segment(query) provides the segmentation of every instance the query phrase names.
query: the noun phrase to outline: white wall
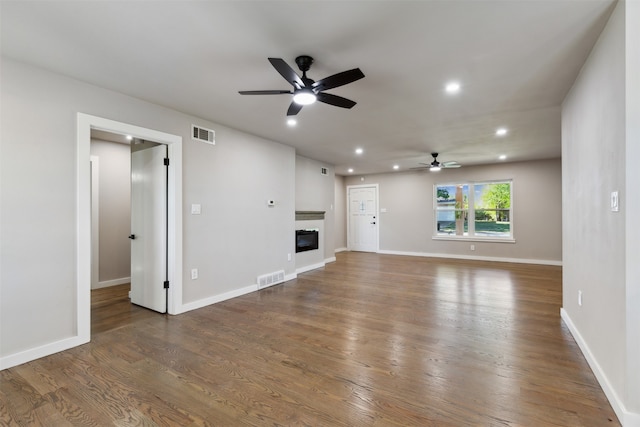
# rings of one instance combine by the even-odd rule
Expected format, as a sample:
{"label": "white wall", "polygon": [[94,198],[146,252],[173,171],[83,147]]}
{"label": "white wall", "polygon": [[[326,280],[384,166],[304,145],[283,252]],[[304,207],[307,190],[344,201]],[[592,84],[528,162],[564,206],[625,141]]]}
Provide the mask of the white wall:
{"label": "white wall", "polygon": [[[637,52],[639,39],[637,29],[632,40],[627,33],[627,28],[636,27],[640,17],[637,2],[619,2],[563,104],[562,117],[563,199],[563,316],[581,347],[624,426],[640,426],[640,354],[638,350],[640,299],[640,274],[637,268],[639,251],[636,212],[640,205],[638,157],[639,86],[640,72]],[[620,212],[613,212],[610,207],[611,191],[619,191]],[[583,305],[578,304],[578,291],[583,293]],[[636,211],[629,210],[635,204]]]}
{"label": "white wall", "polygon": [[[510,163],[443,170],[439,172],[417,171],[389,173],[365,176],[363,182],[360,176],[345,177],[345,185],[379,184],[379,208],[387,210],[379,215],[380,250],[384,252],[485,258],[556,264],[562,263],[561,218],[561,163],[558,158],[541,161]],[[433,185],[471,181],[513,179],[513,230],[516,243],[473,242],[476,250],[470,251],[470,242],[433,240],[434,215],[433,204]]]}
{"label": "white wall", "polygon": [[[222,295],[249,289],[254,286],[258,275],[284,269],[287,275],[295,274],[295,263],[287,261],[286,254],[295,252],[293,235],[295,203],[295,153],[293,148],[253,136],[111,91],[3,58],[1,66],[1,118],[0,199],[2,210],[0,221],[1,244],[0,251],[0,367],[4,360],[77,335],[76,312],[76,243],[77,235],[76,212],[76,117],[79,112],[183,136],[183,288],[182,303],[192,308],[208,303]],[[190,140],[191,123],[216,130],[216,146]],[[192,202],[202,204],[202,214],[197,216],[189,214]],[[200,278],[192,281],[189,275],[190,268],[200,268]],[[266,198],[274,198],[279,202],[273,209],[266,206]]]}
{"label": "white wall", "polygon": [[640,210],[640,170],[638,166],[640,162],[640,50],[638,46],[640,42],[640,1],[626,1],[625,6],[625,24],[626,41],[625,45],[626,87],[626,153],[625,158],[627,163],[626,174],[627,191],[623,207],[626,211],[634,214],[626,215],[626,225],[625,229],[626,243],[626,306],[627,326],[626,330],[627,348],[626,356],[627,364],[626,376],[628,380],[626,393],[625,404],[628,411],[636,417],[635,422],[636,426],[640,426],[640,264],[640,227],[638,227],[637,214]]}
{"label": "white wall", "polygon": [[130,205],[131,172],[130,165],[130,145],[92,139],[91,144],[91,155],[99,158],[99,246],[99,283],[116,281],[130,277],[130,242],[128,238],[131,226]]}

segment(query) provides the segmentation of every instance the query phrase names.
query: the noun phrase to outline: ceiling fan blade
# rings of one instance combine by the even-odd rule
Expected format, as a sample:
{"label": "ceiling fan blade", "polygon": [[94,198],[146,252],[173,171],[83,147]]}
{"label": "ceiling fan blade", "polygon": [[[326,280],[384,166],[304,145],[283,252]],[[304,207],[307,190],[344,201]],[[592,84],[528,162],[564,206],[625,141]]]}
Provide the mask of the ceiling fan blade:
{"label": "ceiling fan blade", "polygon": [[356,105],[356,102],[336,95],[321,92],[317,94],[317,101],[321,102],[335,106],[349,109]]}
{"label": "ceiling fan blade", "polygon": [[289,107],[287,111],[287,116],[293,116],[298,114],[301,109],[302,109],[303,105],[292,102]]}
{"label": "ceiling fan blade", "polygon": [[421,166],[419,167],[414,167],[408,168],[411,170],[423,170],[430,169],[430,166]]}
{"label": "ceiling fan blade", "polygon": [[312,84],[312,88],[317,92],[327,90],[348,84],[365,77],[361,70],[358,68],[346,71],[332,75],[323,79],[319,80]]}
{"label": "ceiling fan blade", "polygon": [[443,163],[442,162],[441,167],[446,168],[457,168],[461,167],[461,165],[457,163],[453,162],[446,162],[448,163]]}
{"label": "ceiling fan blade", "polygon": [[252,91],[239,91],[239,94],[246,95],[266,95],[285,94],[292,94],[293,92],[286,90],[254,90]]}
{"label": "ceiling fan blade", "polygon": [[267,58],[272,65],[292,86],[300,88],[306,86],[301,79],[296,73],[283,59],[279,58]]}

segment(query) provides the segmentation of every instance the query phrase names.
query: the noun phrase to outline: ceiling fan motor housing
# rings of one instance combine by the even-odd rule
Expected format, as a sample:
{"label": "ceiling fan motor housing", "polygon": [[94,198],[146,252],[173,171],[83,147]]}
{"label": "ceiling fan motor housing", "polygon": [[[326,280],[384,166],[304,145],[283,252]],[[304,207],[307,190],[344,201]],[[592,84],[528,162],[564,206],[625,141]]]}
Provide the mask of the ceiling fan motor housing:
{"label": "ceiling fan motor housing", "polygon": [[303,73],[309,70],[313,62],[313,58],[311,56],[305,55],[301,55],[297,57],[296,57],[295,61],[299,68]]}

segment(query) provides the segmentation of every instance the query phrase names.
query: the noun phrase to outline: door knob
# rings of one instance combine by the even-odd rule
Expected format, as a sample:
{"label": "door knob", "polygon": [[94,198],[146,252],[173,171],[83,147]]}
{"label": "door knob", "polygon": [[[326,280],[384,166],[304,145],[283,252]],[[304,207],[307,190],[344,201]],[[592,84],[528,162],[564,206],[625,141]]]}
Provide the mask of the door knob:
{"label": "door knob", "polygon": [[133,234],[132,234],[127,237],[132,240],[133,240],[137,237]]}

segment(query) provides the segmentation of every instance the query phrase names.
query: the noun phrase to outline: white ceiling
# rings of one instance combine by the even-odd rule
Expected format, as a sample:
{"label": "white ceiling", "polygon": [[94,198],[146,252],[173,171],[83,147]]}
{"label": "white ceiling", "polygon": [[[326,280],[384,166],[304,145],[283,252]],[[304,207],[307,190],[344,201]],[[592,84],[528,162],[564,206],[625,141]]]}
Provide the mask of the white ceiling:
{"label": "white ceiling", "polygon": [[[615,0],[327,1],[300,0],[294,1],[2,1],[0,6],[2,55],[295,147],[299,154],[336,165],[336,173],[344,175],[350,166],[359,174],[390,171],[395,163],[403,170],[431,160],[429,152],[440,151],[439,160],[471,165],[496,162],[499,154],[506,154],[509,161],[560,157],[560,106],[615,5]],[[367,77],[327,92],[355,100],[358,105],[349,110],[318,103],[304,108],[297,116],[298,126],[289,129],[285,122],[290,95],[240,96],[238,90],[291,89],[266,58],[281,57],[297,71],[294,58],[304,53],[316,59],[308,75],[315,80],[358,66]],[[463,85],[460,93],[452,97],[444,92],[445,82],[455,79]],[[496,128],[503,126],[510,130],[504,138],[495,136]],[[355,147],[364,147],[364,155],[354,155]]]}

